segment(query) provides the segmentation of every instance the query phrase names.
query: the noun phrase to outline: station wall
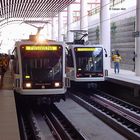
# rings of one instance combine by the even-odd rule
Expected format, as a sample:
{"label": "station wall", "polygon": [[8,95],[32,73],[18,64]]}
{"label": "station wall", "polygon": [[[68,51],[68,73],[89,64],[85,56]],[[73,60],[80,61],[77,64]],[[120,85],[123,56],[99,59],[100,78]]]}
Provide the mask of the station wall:
{"label": "station wall", "polygon": [[[122,69],[134,71],[135,67],[134,66],[134,61],[135,43],[135,36],[134,38],[133,33],[135,30],[135,17],[136,13],[135,7],[133,7],[126,10],[116,14],[112,14],[111,17],[111,50],[112,54],[117,49],[122,57],[121,68]],[[92,20],[91,19],[89,24],[93,24],[94,26],[95,27],[88,26],[90,27],[88,30],[88,41],[94,44],[99,44],[100,36],[100,32],[99,19],[95,19],[96,20]],[[111,67],[113,67],[113,63],[111,63]],[[96,25],[93,23],[97,23]]]}

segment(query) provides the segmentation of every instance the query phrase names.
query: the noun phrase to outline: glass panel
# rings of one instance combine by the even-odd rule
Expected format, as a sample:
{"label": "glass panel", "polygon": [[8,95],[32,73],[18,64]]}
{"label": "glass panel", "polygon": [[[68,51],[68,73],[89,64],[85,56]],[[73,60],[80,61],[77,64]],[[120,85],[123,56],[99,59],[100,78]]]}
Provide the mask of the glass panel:
{"label": "glass panel", "polygon": [[80,77],[88,77],[103,76],[103,49],[101,48],[96,48],[90,47],[86,48],[80,47],[82,48],[75,48],[76,63],[77,69],[76,67],[77,71],[77,76]]}
{"label": "glass panel", "polygon": [[55,48],[51,49],[47,47],[41,46],[41,48],[36,48],[39,46],[35,46],[35,48],[34,50],[31,46],[30,48],[28,47],[29,50],[28,51],[26,46],[22,46],[21,49],[22,68],[23,73],[23,77],[24,81],[30,80],[34,83],[51,83],[55,81],[56,81],[62,82],[62,61],[63,59],[62,54],[63,54],[62,50],[62,46],[57,46],[56,45],[57,49]]}

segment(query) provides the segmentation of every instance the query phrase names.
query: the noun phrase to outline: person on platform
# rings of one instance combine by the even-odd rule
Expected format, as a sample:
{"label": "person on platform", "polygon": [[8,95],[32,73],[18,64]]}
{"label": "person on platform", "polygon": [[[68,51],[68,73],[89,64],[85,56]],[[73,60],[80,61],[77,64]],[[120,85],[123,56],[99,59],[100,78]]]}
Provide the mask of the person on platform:
{"label": "person on platform", "polygon": [[113,56],[112,55],[112,60],[114,63],[114,71],[115,73],[119,73],[120,69],[120,63],[122,59],[118,51],[117,50]]}

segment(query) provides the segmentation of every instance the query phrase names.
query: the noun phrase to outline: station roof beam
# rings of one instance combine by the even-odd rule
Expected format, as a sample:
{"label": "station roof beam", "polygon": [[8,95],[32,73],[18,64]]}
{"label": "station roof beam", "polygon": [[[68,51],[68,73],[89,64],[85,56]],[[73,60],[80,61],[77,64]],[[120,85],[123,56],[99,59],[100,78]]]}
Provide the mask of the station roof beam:
{"label": "station roof beam", "polygon": [[63,10],[75,1],[76,0],[16,0],[1,0],[0,3],[0,17],[1,19],[18,18],[48,18],[56,16],[58,13],[59,12],[63,11]]}

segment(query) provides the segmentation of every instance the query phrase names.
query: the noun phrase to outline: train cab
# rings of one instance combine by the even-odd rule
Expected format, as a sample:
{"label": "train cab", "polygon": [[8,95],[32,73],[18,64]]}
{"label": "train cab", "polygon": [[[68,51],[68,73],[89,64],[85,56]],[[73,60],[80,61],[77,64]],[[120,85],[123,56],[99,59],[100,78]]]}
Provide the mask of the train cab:
{"label": "train cab", "polygon": [[59,42],[47,40],[41,41],[42,42],[31,40],[22,40],[17,42],[16,41],[14,52],[13,50],[14,55],[14,59],[13,63],[14,67],[14,92],[15,92],[22,95],[28,95],[52,97],[54,99],[60,97],[64,98],[69,83],[66,76],[65,69],[65,44]]}
{"label": "train cab", "polygon": [[89,82],[104,81],[105,70],[104,69],[104,55],[103,46],[101,45],[93,45],[75,44],[71,44],[70,46],[69,44],[67,51],[68,49],[67,58],[67,67],[66,69],[67,73],[67,77],[69,77],[71,81],[80,82]]}

